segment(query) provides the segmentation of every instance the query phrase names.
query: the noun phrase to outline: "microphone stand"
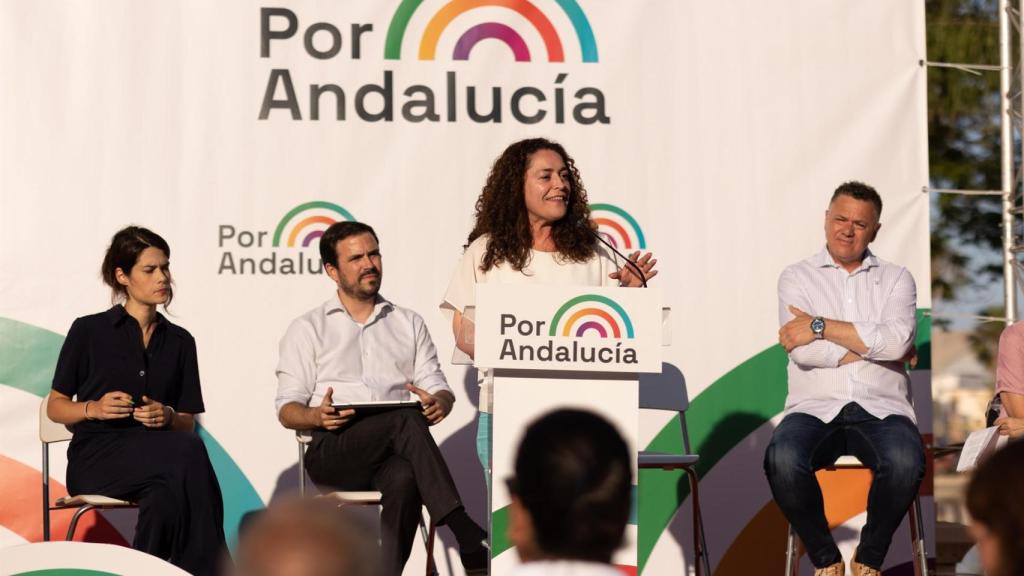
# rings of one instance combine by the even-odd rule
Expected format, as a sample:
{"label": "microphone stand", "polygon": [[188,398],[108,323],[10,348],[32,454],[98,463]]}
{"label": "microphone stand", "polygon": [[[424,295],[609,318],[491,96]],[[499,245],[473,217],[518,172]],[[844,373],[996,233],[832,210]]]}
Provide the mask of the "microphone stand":
{"label": "microphone stand", "polygon": [[641,279],[642,287],[647,288],[647,280],[645,275],[636,263],[631,260],[614,247],[611,243],[602,238],[600,234],[591,228],[588,223],[581,220],[580,225],[590,232],[596,239],[606,246],[625,261],[637,274],[640,279]]}

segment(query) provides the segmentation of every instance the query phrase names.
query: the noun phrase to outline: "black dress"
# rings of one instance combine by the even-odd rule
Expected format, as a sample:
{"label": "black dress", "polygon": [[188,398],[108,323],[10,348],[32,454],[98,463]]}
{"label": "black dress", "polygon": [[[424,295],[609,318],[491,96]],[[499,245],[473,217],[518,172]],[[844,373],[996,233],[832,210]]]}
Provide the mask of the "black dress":
{"label": "black dress", "polygon": [[[76,424],[68,452],[67,487],[72,494],[96,493],[139,503],[139,515],[133,547],[166,560],[193,574],[215,574],[225,547],[222,495],[205,447],[196,433],[149,429],[131,417],[113,420],[88,420]],[[184,413],[202,413],[204,409],[199,382],[195,340],[186,330],[173,324],[159,314],[148,347],[144,349],[140,324],[119,304],[105,312],[75,319],[61,349],[53,381],[53,389],[79,401],[98,401],[106,393],[117,390],[131,395],[138,406],[144,395]]]}

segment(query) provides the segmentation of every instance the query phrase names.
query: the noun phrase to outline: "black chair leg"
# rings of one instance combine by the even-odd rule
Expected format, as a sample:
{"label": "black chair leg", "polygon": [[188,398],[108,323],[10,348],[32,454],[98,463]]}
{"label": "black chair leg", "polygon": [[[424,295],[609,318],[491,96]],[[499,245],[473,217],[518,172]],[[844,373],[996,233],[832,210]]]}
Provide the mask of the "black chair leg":
{"label": "black chair leg", "polygon": [[43,542],[50,541],[50,513],[49,490],[49,471],[48,444],[44,442],[42,445],[42,488],[43,520]]}
{"label": "black chair leg", "polygon": [[688,476],[691,490],[691,497],[692,511],[694,523],[694,537],[695,571],[696,576],[710,576],[711,572],[707,552],[700,505],[699,500],[698,484],[699,480],[696,471],[692,468],[688,467],[683,469]]}

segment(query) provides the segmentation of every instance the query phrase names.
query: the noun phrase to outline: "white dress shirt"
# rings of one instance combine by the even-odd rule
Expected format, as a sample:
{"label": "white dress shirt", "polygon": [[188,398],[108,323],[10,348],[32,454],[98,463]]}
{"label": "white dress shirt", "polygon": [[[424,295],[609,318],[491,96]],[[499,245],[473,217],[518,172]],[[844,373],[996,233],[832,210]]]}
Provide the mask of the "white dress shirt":
{"label": "white dress shirt", "polygon": [[815,317],[851,322],[867,349],[862,360],[838,366],[847,350],[841,346],[826,340],[818,340],[796,348],[789,354],[787,396],[784,413],[800,412],[814,416],[825,422],[831,421],[847,403],[854,402],[879,419],[896,413],[916,421],[909,397],[909,377],[901,360],[913,345],[916,332],[916,289],[913,277],[906,268],[881,260],[868,251],[860,267],[851,273],[835,263],[826,248],[818,254],[788,267],[780,275],[778,286],[780,327],[795,317],[787,308],[792,305]]}
{"label": "white dress shirt", "polygon": [[410,383],[433,394],[441,390],[451,391],[440,368],[435,347],[422,318],[415,312],[395,305],[378,295],[374,310],[363,324],[352,319],[336,294],[327,301],[293,321],[280,342],[279,362],[277,367],[278,389],[275,403],[278,411],[290,401],[309,406],[319,405],[328,387],[333,388],[333,402],[357,401],[408,400],[411,394],[404,386]]}

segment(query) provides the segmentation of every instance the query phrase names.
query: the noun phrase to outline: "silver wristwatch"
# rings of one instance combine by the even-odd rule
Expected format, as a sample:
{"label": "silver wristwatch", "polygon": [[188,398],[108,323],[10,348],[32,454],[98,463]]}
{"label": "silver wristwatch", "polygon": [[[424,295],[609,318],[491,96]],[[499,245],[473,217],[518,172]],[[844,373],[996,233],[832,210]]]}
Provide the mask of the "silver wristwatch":
{"label": "silver wristwatch", "polygon": [[820,317],[815,317],[811,320],[810,325],[811,329],[814,334],[816,339],[820,340],[824,338],[825,322],[824,318]]}

